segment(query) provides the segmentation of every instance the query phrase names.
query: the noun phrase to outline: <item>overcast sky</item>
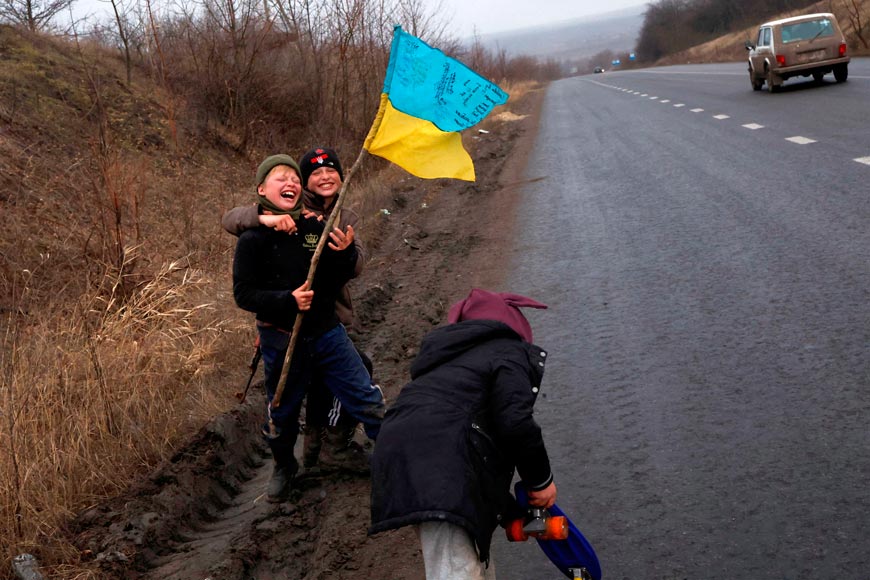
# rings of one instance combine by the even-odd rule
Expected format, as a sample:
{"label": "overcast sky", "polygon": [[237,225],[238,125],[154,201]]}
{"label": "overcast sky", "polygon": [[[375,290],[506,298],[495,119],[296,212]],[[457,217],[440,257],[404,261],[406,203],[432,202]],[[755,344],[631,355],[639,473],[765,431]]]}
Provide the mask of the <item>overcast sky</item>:
{"label": "overcast sky", "polygon": [[475,26],[479,34],[486,34],[561,22],[567,20],[609,12],[635,6],[644,6],[649,2],[644,0],[470,0],[442,0],[446,12],[451,14],[456,36],[462,38],[472,36]]}

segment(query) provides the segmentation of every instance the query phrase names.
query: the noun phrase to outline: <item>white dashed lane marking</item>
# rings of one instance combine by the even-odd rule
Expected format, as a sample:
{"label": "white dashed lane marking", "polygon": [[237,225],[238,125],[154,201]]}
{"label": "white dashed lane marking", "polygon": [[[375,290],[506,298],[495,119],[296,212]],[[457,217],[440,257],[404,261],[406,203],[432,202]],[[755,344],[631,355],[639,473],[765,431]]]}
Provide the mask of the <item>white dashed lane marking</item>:
{"label": "white dashed lane marking", "polygon": [[[609,85],[602,85],[635,95],[654,100],[658,100],[661,104],[666,104],[672,102],[668,99],[661,99],[657,96],[653,96],[626,88]],[[804,145],[818,142],[815,140],[807,137],[799,136],[785,138],[785,140],[796,144]],[[741,126],[750,130],[756,130],[764,128],[766,126],[756,123],[748,123]],[[870,156],[853,158],[853,161],[870,166]],[[729,119],[730,115],[721,114],[713,115],[713,119],[722,120]],[[694,113],[699,113],[704,112],[704,108],[694,108],[689,110]],[[687,106],[683,103],[674,103],[672,107],[681,108]]]}

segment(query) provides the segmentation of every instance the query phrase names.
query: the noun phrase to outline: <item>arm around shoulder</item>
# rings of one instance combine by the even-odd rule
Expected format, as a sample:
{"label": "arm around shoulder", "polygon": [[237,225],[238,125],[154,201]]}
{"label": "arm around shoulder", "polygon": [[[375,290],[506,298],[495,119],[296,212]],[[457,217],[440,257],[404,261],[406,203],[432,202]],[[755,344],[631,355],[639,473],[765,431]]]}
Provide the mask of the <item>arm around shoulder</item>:
{"label": "arm around shoulder", "polygon": [[224,213],[221,220],[222,227],[229,233],[233,235],[238,236],[246,230],[255,228],[260,225],[259,216],[258,205],[250,205],[236,207]]}

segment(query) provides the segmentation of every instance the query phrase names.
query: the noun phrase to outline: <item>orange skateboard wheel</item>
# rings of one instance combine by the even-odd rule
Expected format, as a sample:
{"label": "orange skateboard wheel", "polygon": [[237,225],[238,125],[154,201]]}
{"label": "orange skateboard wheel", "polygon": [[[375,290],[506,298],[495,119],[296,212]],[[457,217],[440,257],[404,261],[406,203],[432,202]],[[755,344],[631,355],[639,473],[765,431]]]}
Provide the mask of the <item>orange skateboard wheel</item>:
{"label": "orange skateboard wheel", "polygon": [[551,516],[546,519],[546,528],[540,539],[553,540],[566,540],[569,534],[569,527],[566,517],[562,516]]}
{"label": "orange skateboard wheel", "polygon": [[513,542],[519,542],[526,541],[529,536],[523,531],[524,522],[521,518],[510,522],[505,529],[508,541]]}

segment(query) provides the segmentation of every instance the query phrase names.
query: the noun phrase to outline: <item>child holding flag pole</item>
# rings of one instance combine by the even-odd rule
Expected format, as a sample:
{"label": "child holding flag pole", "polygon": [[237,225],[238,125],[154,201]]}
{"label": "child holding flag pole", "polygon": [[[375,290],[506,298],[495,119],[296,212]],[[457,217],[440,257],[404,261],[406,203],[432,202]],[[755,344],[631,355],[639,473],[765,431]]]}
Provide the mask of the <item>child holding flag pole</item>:
{"label": "child holding flag pole", "polygon": [[[333,396],[316,376],[306,396],[302,460],[303,468],[309,472],[337,470],[358,474],[367,474],[369,470],[368,458],[364,451],[353,439],[358,422],[342,410],[341,401]],[[326,219],[333,213],[344,181],[344,175],[339,157],[335,150],[327,147],[316,147],[306,152],[300,159],[303,205],[302,216],[313,214]],[[276,215],[264,210],[259,204],[235,207],[226,212],[221,220],[224,229],[237,237],[246,230],[263,226],[292,235],[296,232],[296,224],[289,215]],[[354,278],[361,273],[365,260],[365,249],[357,232],[359,215],[351,209],[342,207],[337,213],[338,228],[345,231],[351,225],[354,229],[354,244],[357,250],[357,259],[354,270]],[[336,312],[341,323],[347,328],[352,328],[354,321],[353,305],[349,289],[345,284],[336,302]],[[371,376],[373,372],[372,362],[365,354],[357,350]]]}
{"label": "child holding flag pole", "polygon": [[[368,436],[373,439],[377,436],[384,410],[383,394],[371,382],[370,377],[335,313],[335,299],[353,272],[357,258],[352,226],[343,231],[333,227],[335,213],[324,223],[313,217],[302,217],[301,189],[298,164],[288,155],[273,155],[263,161],[257,169],[257,203],[275,214],[292,216],[297,226],[297,235],[288,235],[263,227],[247,230],[238,239],[233,265],[234,296],[239,307],[256,313],[268,396],[267,419],[263,432],[273,453],[275,466],[268,490],[269,501],[281,501],[286,497],[299,466],[293,451],[298,432],[298,419],[302,401],[313,376],[319,376],[352,416],[363,422]],[[317,266],[322,256],[324,264],[318,273]]]}

